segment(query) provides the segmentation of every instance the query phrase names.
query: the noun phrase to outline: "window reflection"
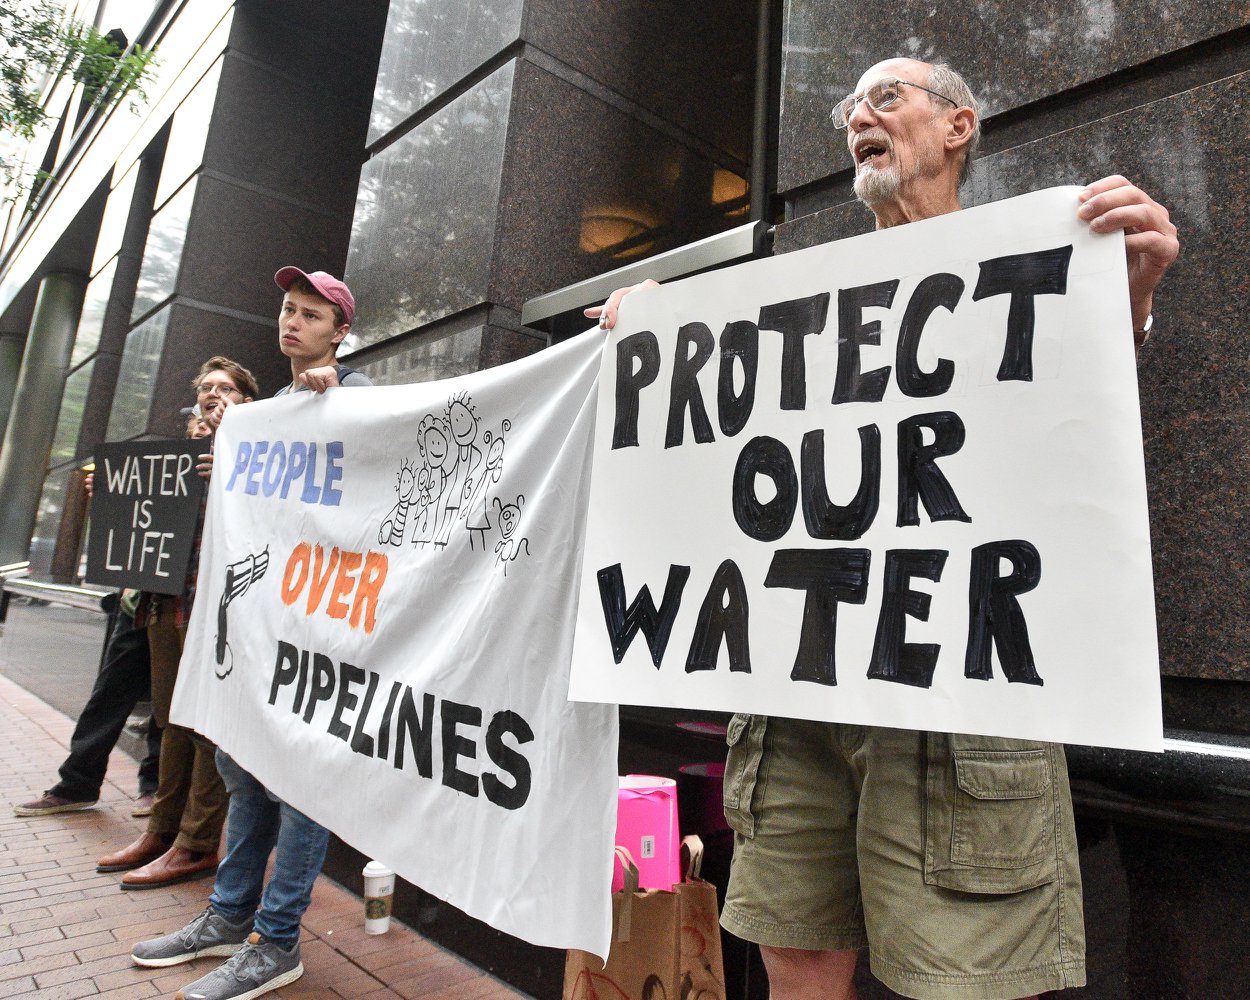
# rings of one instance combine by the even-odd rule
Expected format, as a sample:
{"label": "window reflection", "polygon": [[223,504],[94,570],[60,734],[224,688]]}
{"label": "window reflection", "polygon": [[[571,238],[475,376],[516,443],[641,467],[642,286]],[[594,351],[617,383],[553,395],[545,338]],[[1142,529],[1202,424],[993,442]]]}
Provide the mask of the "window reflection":
{"label": "window reflection", "polygon": [[170,309],[166,307],[134,329],[128,335],[121,361],[116,390],[106,436],[106,441],[117,441],[137,436],[145,431],[148,422],[156,377],[168,322]]}
{"label": "window reflection", "polygon": [[82,422],[84,408],[95,364],[94,358],[69,376],[66,380],[48,465],[53,467],[76,458],[75,452]]}
{"label": "window reflection", "polygon": [[368,142],[373,142],[519,37],[523,0],[391,0],[376,83]]}
{"label": "window reflection", "polygon": [[515,63],[509,63],[369,161],[362,170],[345,277],[363,306],[354,328],[362,344],[370,344],[483,302],[487,295]]}
{"label": "window reflection", "polygon": [[113,259],[88,285],[85,294],[83,307],[75,338],[71,362],[71,367],[79,364],[93,354],[98,347],[104,315],[113,285],[117,260]]}
{"label": "window reflection", "polygon": [[132,42],[138,38],[157,5],[156,0],[102,0],[99,23],[103,32],[116,28],[121,29]]}
{"label": "window reflection", "polygon": [[193,179],[159,211],[152,217],[137,286],[132,319],[142,316],[174,292],[197,182]]}
{"label": "window reflection", "polygon": [[222,63],[219,59],[185,98],[175,113],[155,198],[155,203],[158,207],[202,164],[209,127],[218,89]]}
{"label": "window reflection", "polygon": [[91,268],[92,275],[98,272],[100,268],[119,252],[124,236],[124,232],[130,209],[138,170],[133,166],[120,180],[115,183],[107,199]]}
{"label": "window reflection", "polygon": [[745,221],[749,213],[750,208],[749,185],[746,179],[726,169],[717,167],[714,171],[712,185],[712,203],[723,210],[728,218]]}
{"label": "window reflection", "polygon": [[654,232],[660,221],[655,214],[635,206],[606,206],[586,210],[583,216],[579,245],[581,250],[588,254],[601,254],[622,260],[649,255],[655,251],[656,243]]}
{"label": "window reflection", "polygon": [[391,385],[415,383],[455,377],[479,370],[484,326],[476,326],[469,329],[462,329],[431,340],[422,340],[406,350],[386,358],[366,363],[360,367],[377,385]]}
{"label": "window reflection", "polygon": [[45,575],[50,572],[53,553],[65,503],[69,470],[61,469],[48,474],[41,496],[30,548],[29,560],[32,574]]}

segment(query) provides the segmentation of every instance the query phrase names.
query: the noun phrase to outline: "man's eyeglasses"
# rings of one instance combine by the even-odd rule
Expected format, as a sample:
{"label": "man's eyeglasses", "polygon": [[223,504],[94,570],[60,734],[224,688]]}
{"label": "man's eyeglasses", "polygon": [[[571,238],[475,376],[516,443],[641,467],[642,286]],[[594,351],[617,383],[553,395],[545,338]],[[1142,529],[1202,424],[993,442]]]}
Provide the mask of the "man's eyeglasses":
{"label": "man's eyeglasses", "polygon": [[218,384],[202,383],[196,386],[197,394],[210,396],[215,395],[225,395],[232,394],[242,396],[242,392],[232,385],[226,384]]}
{"label": "man's eyeglasses", "polygon": [[879,81],[868,88],[860,95],[849,95],[834,106],[830,116],[836,129],[845,129],[859,102],[865,99],[874,111],[882,111],[894,103],[899,97],[899,86],[910,86],[924,91],[958,107],[957,102],[935,90],[904,80],[895,78]]}

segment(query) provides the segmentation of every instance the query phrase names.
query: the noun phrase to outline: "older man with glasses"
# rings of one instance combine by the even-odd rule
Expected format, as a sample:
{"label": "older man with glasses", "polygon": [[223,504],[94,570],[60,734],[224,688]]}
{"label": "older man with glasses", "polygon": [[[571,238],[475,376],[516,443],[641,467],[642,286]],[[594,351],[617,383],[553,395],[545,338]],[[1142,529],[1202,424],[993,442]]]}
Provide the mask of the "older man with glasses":
{"label": "older man with glasses", "polygon": [[[732,932],[761,946],[774,1000],[853,1000],[857,949],[868,945],[873,973],[896,992],[920,1000],[1012,1000],[1085,983],[1081,881],[1067,773],[1062,746],[1016,740],[899,730],[742,715],[730,722],[725,799],[741,805],[726,817],[735,828],[735,854],[722,922]],[[846,130],[858,198],[871,209],[880,229],[960,210],[958,192],[981,133],[977,102],[960,76],[948,67],[899,58],[875,64],[832,112],[834,127]],[[1114,175],[1090,185],[1080,194],[1078,214],[1095,232],[1125,231],[1134,342],[1140,348],[1150,329],[1153,290],[1180,250],[1168,212],[1125,178]],[[605,328],[614,326],[621,297],[654,281],[616,290],[604,305],[585,311]],[[970,760],[995,762],[976,773],[994,779],[968,791],[956,763]]]}

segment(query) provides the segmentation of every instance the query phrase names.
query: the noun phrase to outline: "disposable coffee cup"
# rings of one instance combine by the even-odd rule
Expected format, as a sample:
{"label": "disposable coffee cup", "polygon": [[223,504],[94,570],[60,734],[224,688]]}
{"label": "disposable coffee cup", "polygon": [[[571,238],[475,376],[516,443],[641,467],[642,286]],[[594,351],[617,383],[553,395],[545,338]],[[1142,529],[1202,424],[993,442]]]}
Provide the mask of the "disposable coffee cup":
{"label": "disposable coffee cup", "polygon": [[367,934],[378,935],[388,932],[392,908],[395,873],[383,864],[371,860],[363,869],[365,906],[365,930]]}

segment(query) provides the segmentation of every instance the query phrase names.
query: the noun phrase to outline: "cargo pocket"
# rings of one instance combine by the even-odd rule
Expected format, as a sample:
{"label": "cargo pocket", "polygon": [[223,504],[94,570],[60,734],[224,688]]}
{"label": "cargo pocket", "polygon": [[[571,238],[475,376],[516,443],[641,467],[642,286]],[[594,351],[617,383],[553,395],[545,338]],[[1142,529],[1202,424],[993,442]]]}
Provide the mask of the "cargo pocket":
{"label": "cargo pocket", "polygon": [[[1053,748],[1046,745],[930,734],[930,752],[927,767],[928,796],[926,825],[925,878],[928,883],[959,891],[1004,894],[1026,890],[1055,880],[1058,873],[1055,827],[1056,814]],[[975,742],[975,747],[960,746],[960,741]]]}
{"label": "cargo pocket", "polygon": [[755,820],[752,811],[752,803],[763,751],[763,741],[767,720],[765,716],[735,714],[731,719],[727,731],[728,752],[726,762],[723,791],[723,804],[726,821],[736,833],[748,838],[753,837]]}

